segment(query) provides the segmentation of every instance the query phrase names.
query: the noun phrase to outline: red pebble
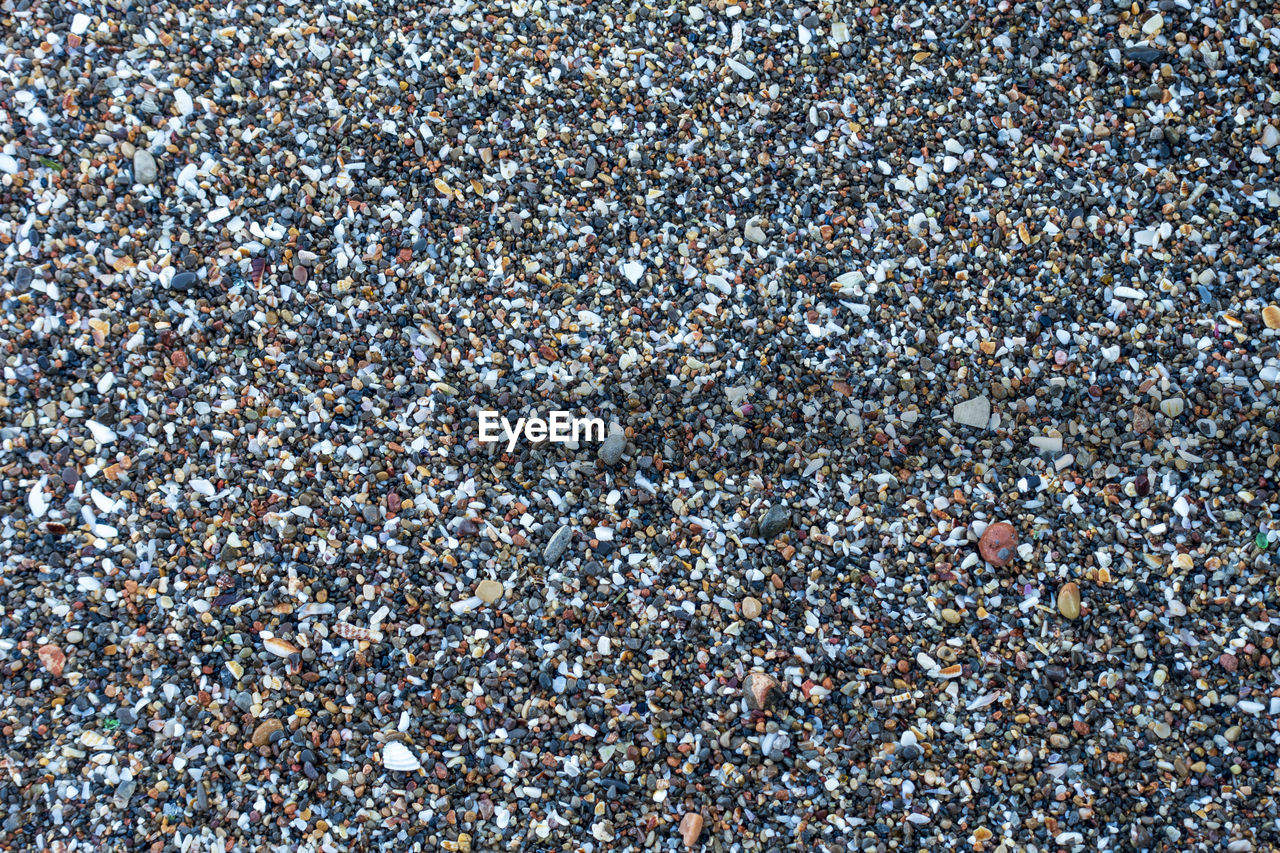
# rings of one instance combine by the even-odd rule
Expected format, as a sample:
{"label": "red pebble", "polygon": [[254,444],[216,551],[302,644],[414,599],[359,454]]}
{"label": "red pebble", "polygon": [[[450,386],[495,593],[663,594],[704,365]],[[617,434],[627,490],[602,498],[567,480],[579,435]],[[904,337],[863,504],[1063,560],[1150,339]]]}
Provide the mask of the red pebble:
{"label": "red pebble", "polygon": [[988,526],[984,532],[979,542],[979,550],[982,558],[996,566],[1002,566],[1007,564],[1014,558],[1019,543],[1015,529],[1007,522],[997,522]]}
{"label": "red pebble", "polygon": [[65,653],[56,645],[49,644],[40,647],[37,652],[38,658],[48,671],[56,677],[61,677],[66,659]]}

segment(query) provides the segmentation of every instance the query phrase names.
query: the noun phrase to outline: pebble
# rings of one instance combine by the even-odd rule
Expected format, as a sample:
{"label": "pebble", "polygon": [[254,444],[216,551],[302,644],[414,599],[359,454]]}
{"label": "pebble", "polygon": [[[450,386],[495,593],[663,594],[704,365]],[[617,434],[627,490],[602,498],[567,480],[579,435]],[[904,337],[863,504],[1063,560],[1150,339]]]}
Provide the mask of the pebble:
{"label": "pebble", "polygon": [[1081,596],[1079,586],[1074,582],[1066,582],[1059,590],[1057,597],[1058,612],[1067,619],[1072,620],[1078,619],[1081,613]]}
{"label": "pebble", "polygon": [[608,435],[599,447],[598,454],[600,460],[610,466],[616,466],[622,459],[626,446],[626,436],[616,432]]}
{"label": "pebble", "polygon": [[254,728],[251,739],[254,747],[262,747],[270,743],[273,735],[283,730],[283,725],[280,720],[273,718],[268,718],[260,723]]}
{"label": "pebble", "polygon": [[[1274,832],[1255,806],[1276,800],[1274,580],[1280,540],[1280,326],[1275,15],[1268,4],[1160,0],[1147,4],[599,4],[517,0],[496,4],[29,4],[6,6],[0,132],[0,304],[9,341],[0,406],[3,794],[6,849],[345,850],[653,849],[679,847],[694,813],[706,822],[694,843],[736,853],[807,849],[1272,849]],[[563,411],[600,420],[621,437],[598,442],[479,442],[480,411],[517,419]],[[1089,590],[1088,619],[1073,614],[1066,581]]]}
{"label": "pebble", "polygon": [[683,843],[686,847],[691,848],[695,846],[703,829],[704,821],[702,815],[696,812],[688,812],[680,819],[679,830]]}
{"label": "pebble", "polygon": [[979,540],[979,550],[983,559],[995,566],[1003,566],[1008,564],[1017,556],[1018,540],[1016,531],[1012,525],[1006,522],[996,522],[987,526]]}
{"label": "pebble", "polygon": [[791,526],[791,517],[786,507],[781,505],[774,505],[767,510],[759,522],[759,530],[761,538],[768,540],[774,539]]}
{"label": "pebble", "polygon": [[489,579],[484,579],[477,585],[475,593],[477,597],[487,604],[492,604],[502,597],[505,591],[504,586],[499,582]]}
{"label": "pebble", "polygon": [[572,528],[568,525],[563,525],[554,533],[545,548],[543,558],[544,564],[553,565],[558,562],[567,550],[572,539]]}
{"label": "pebble", "polygon": [[158,175],[158,167],[155,158],[149,151],[139,148],[133,153],[133,171],[134,179],[138,184],[148,185],[156,183]]}
{"label": "pebble", "polygon": [[991,403],[987,397],[979,397],[956,404],[953,410],[952,418],[956,423],[973,427],[984,429],[988,426],[991,414]]}
{"label": "pebble", "polygon": [[775,700],[779,687],[778,683],[772,676],[762,672],[754,671],[747,674],[743,687],[743,694],[746,700],[747,709],[755,711],[762,710]]}

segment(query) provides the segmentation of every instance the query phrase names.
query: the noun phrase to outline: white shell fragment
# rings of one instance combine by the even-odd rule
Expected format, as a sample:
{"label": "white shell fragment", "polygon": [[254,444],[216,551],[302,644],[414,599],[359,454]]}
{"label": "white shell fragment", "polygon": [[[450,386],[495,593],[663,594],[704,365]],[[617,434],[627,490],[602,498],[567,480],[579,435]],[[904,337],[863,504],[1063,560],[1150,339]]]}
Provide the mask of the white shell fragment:
{"label": "white shell fragment", "polygon": [[420,770],[422,766],[418,758],[400,741],[390,741],[384,745],[382,753],[382,763],[387,769],[396,771],[409,772]]}

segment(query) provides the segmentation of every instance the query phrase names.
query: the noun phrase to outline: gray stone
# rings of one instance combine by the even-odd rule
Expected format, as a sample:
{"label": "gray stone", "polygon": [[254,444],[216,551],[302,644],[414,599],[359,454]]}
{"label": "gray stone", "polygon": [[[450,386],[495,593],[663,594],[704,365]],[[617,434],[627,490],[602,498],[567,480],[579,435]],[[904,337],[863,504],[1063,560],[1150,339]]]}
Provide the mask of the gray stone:
{"label": "gray stone", "polygon": [[146,185],[152,184],[156,182],[158,174],[157,162],[151,153],[143,149],[136,149],[133,158],[133,172],[135,182]]}
{"label": "gray stone", "polygon": [[557,530],[548,543],[544,551],[544,563],[551,565],[558,561],[566,551],[572,539],[572,531],[569,525],[564,525]]}
{"label": "gray stone", "polygon": [[775,538],[792,525],[789,513],[785,506],[775,505],[766,512],[759,523],[759,531],[762,538],[768,540]]}
{"label": "gray stone", "polygon": [[189,271],[184,271],[174,275],[170,281],[170,285],[174,290],[185,291],[194,286],[197,282],[197,275]]}
{"label": "gray stone", "polygon": [[990,400],[983,396],[959,403],[953,408],[953,420],[957,423],[983,429],[987,427],[990,418],[991,410]]}
{"label": "gray stone", "polygon": [[615,432],[610,434],[600,446],[598,452],[599,459],[606,464],[612,466],[617,465],[621,460],[626,447],[626,436],[619,432]]}

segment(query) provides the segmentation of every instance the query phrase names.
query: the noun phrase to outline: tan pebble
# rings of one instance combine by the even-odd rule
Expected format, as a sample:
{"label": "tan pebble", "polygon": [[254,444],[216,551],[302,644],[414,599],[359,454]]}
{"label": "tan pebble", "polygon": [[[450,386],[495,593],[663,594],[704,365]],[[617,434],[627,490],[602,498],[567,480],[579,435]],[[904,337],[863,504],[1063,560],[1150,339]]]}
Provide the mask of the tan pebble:
{"label": "tan pebble", "polygon": [[1058,592],[1057,603],[1060,614],[1069,620],[1076,620],[1081,614],[1081,597],[1078,585],[1073,582],[1067,582]]}
{"label": "tan pebble", "polygon": [[283,729],[283,725],[278,719],[272,718],[264,721],[255,728],[252,735],[252,742],[255,747],[261,747],[268,744],[272,734]]}
{"label": "tan pebble", "polygon": [[700,813],[689,812],[685,814],[681,820],[679,829],[683,842],[686,847],[692,847],[697,841],[703,828],[704,820]]}
{"label": "tan pebble", "polygon": [[961,615],[955,610],[950,608],[946,608],[941,611],[942,618],[947,622],[953,624],[957,624],[961,622]]}
{"label": "tan pebble", "polygon": [[742,602],[742,614],[745,619],[753,620],[759,617],[762,611],[762,604],[758,599],[748,596]]}
{"label": "tan pebble", "polygon": [[1280,330],[1280,307],[1273,305],[1269,305],[1263,309],[1262,316],[1265,324],[1269,329],[1276,330]]}
{"label": "tan pebble", "polygon": [[477,585],[475,593],[481,600],[488,604],[493,603],[503,596],[505,589],[501,583],[488,579],[484,579]]}

